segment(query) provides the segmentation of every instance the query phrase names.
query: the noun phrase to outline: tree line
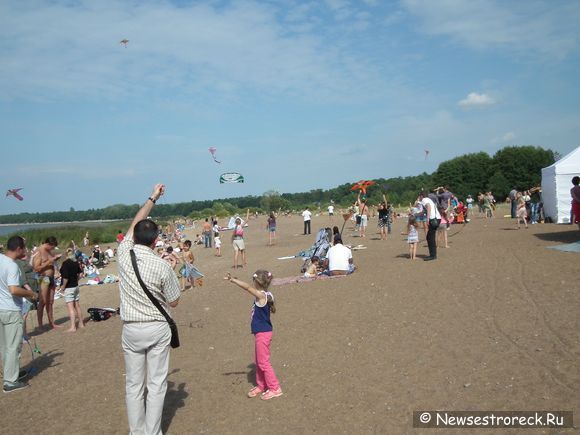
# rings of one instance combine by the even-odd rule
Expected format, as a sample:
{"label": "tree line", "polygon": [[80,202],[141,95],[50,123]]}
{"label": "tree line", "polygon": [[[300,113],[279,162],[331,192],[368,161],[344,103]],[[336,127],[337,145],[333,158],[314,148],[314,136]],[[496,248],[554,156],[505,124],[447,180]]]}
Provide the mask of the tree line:
{"label": "tree line", "polygon": [[[375,179],[376,184],[370,187],[367,193],[367,198],[372,205],[381,202],[383,193],[395,205],[405,205],[415,200],[420,190],[431,190],[438,186],[447,186],[462,200],[469,194],[476,196],[478,192],[491,190],[497,200],[504,200],[512,188],[524,190],[541,184],[541,169],[552,164],[559,156],[551,150],[533,146],[511,146],[501,149],[491,156],[484,152],[466,154],[441,163],[433,174],[424,173],[413,176]],[[275,191],[269,191],[260,196],[249,196],[158,205],[152,210],[152,218],[167,218],[186,216],[196,219],[209,216],[230,216],[236,213],[244,213],[248,208],[252,211],[267,212],[281,210],[298,210],[307,206],[314,208],[324,208],[332,202],[338,207],[347,207],[355,201],[357,194],[351,190],[352,184],[347,183],[328,190],[318,189],[297,193],[279,193]],[[101,209],[77,210],[37,213],[24,213],[0,216],[0,223],[34,223],[97,220],[131,219],[139,209],[139,204],[126,205],[116,204]]]}

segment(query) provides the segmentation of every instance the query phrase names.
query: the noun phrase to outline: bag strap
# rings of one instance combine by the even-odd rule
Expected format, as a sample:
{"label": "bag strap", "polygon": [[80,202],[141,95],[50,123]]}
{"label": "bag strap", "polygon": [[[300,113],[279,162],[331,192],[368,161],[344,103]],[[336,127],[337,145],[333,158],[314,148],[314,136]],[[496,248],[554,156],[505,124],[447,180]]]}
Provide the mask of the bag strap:
{"label": "bag strap", "polygon": [[173,320],[161,305],[157,298],[154,297],[148,289],[146,285],[143,281],[140,275],[138,267],[135,253],[132,248],[130,251],[131,260],[135,274],[139,283],[146,294],[153,304],[165,318],[168,323],[171,324],[175,322]]}

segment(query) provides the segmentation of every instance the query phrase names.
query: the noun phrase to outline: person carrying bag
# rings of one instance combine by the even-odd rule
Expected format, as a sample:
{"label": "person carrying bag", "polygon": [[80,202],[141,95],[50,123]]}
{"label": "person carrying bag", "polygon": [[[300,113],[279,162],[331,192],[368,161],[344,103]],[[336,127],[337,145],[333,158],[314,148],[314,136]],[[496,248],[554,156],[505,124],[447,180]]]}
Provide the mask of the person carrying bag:
{"label": "person carrying bag", "polygon": [[129,432],[135,434],[162,435],[161,425],[164,401],[167,390],[167,382],[171,348],[179,347],[179,339],[175,323],[168,313],[169,309],[177,306],[181,295],[179,283],[176,275],[169,264],[153,252],[159,235],[159,226],[152,220],[147,218],[156,202],[164,194],[165,186],[157,183],[152,192],[134,218],[123,240],[119,245],[118,252],[120,304],[120,316],[123,322],[121,342],[125,364],[125,395],[129,428]]}
{"label": "person carrying bag", "polygon": [[148,289],[146,285],[143,281],[140,275],[138,267],[134,250],[130,250],[131,259],[134,271],[137,278],[143,290],[147,296],[159,311],[165,318],[170,327],[171,333],[171,339],[170,346],[173,348],[178,348],[180,344],[177,326],[175,322],[169,315],[161,305],[159,301],[154,297]]}

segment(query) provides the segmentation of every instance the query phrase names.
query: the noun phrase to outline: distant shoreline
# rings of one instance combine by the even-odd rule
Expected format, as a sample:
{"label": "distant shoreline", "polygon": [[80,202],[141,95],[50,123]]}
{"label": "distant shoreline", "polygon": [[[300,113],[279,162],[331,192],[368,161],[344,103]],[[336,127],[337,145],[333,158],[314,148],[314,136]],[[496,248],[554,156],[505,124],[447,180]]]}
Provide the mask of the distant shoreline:
{"label": "distant shoreline", "polygon": [[40,222],[28,222],[16,223],[0,224],[0,227],[20,226],[27,225],[55,225],[72,224],[95,223],[101,223],[118,222],[130,220],[131,219],[108,219],[106,220],[96,220],[74,221]]}

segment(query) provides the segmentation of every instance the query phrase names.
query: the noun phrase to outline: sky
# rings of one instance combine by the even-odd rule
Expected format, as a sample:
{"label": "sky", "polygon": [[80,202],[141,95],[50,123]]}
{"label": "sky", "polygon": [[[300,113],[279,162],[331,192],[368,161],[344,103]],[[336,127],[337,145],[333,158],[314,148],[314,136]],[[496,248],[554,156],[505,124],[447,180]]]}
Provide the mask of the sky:
{"label": "sky", "polygon": [[[435,171],[439,163],[459,155],[482,151],[492,154],[507,145],[537,145],[566,155],[580,144],[580,2],[552,0],[399,0],[174,1],[164,0],[3,0],[0,4],[0,144],[2,189],[22,187],[23,202],[10,197],[0,201],[0,214],[98,208],[114,204],[143,202],[157,181],[168,186],[163,202],[169,203],[262,194],[267,191],[300,192],[368,179],[413,175]],[[245,177],[245,184],[219,184],[220,173],[239,172]],[[215,146],[220,164],[214,162],[207,148]]]}

